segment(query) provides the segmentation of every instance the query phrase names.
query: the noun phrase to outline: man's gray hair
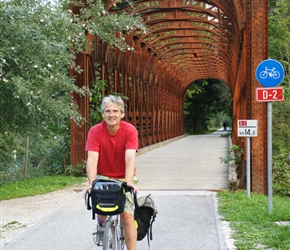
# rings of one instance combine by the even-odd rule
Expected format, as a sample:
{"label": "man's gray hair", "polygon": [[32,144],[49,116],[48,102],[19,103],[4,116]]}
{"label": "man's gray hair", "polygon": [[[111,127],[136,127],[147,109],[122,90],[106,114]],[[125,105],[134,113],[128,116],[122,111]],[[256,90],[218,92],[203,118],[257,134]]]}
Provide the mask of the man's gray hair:
{"label": "man's gray hair", "polygon": [[120,108],[121,113],[124,114],[125,114],[124,102],[122,98],[119,96],[109,95],[105,97],[103,98],[105,99],[103,99],[101,107],[102,113],[104,113],[105,105],[109,103],[113,103],[118,105]]}

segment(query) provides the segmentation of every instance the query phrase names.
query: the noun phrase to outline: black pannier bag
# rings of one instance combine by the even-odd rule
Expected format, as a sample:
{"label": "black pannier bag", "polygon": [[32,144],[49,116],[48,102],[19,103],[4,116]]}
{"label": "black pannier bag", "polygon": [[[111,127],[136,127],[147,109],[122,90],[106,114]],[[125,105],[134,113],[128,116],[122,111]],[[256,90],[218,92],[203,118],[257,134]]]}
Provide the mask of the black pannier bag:
{"label": "black pannier bag", "polygon": [[147,235],[148,242],[148,246],[150,249],[150,243],[149,239],[151,240],[153,239],[152,230],[152,225],[155,220],[158,211],[155,202],[152,197],[150,193],[149,195],[145,196],[143,196],[137,199],[137,204],[135,208],[134,218],[136,222],[137,226],[137,232],[138,232],[137,236],[137,240],[140,241]]}
{"label": "black pannier bag", "polygon": [[125,190],[126,182],[120,182],[109,180],[105,180],[99,179],[101,180],[95,180],[92,184],[92,188],[90,196],[91,196],[92,208],[93,219],[95,219],[95,214],[104,215],[114,215],[122,213],[124,211],[125,201]]}

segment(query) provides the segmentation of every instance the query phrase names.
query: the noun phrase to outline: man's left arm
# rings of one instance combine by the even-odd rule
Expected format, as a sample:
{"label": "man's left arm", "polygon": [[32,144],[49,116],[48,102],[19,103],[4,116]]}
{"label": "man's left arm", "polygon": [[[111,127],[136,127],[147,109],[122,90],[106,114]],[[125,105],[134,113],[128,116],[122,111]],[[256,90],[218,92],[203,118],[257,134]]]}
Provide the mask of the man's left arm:
{"label": "man's left arm", "polygon": [[125,162],[126,166],[125,173],[125,180],[129,186],[130,186],[134,187],[133,183],[133,179],[135,174],[135,164],[136,150],[134,149],[127,149],[125,152]]}

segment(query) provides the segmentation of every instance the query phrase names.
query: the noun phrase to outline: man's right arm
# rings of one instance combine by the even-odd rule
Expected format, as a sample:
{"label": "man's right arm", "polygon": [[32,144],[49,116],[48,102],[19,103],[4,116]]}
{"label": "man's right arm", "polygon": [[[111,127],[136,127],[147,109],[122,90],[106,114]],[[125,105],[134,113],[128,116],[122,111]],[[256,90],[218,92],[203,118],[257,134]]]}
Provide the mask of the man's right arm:
{"label": "man's right arm", "polygon": [[88,179],[88,186],[86,190],[87,190],[91,189],[92,185],[92,183],[95,179],[97,174],[97,166],[98,162],[99,154],[98,152],[90,151],[88,151],[88,156],[87,160],[86,171]]}

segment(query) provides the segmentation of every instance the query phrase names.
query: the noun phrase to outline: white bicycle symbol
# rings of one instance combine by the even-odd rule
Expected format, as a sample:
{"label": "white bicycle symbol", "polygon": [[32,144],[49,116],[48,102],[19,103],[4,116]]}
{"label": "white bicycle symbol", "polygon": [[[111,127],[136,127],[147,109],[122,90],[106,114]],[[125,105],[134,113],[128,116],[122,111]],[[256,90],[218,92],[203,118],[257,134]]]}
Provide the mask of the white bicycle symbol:
{"label": "white bicycle symbol", "polygon": [[272,69],[268,69],[268,67],[265,67],[265,70],[260,72],[260,77],[263,79],[267,78],[268,76],[272,78],[277,79],[280,77],[280,74],[277,70],[276,72],[274,66]]}

